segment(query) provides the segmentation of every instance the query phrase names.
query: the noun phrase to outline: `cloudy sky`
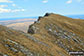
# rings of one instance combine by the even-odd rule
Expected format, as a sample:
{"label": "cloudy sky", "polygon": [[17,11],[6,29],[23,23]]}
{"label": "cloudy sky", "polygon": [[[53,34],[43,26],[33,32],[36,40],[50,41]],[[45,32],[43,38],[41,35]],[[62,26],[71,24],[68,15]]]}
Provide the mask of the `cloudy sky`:
{"label": "cloudy sky", "polygon": [[0,18],[6,18],[21,17],[25,17],[36,16],[43,15],[47,12],[50,12],[51,14],[51,12],[64,15],[69,15],[80,14],[84,14],[84,0],[0,0]]}

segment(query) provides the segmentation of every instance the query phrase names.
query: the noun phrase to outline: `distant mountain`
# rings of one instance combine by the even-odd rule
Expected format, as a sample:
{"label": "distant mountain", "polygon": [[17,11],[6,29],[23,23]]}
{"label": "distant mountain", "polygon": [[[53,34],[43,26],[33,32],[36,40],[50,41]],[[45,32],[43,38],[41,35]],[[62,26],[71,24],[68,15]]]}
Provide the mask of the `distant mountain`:
{"label": "distant mountain", "polygon": [[22,17],[10,18],[0,18],[0,21],[4,21],[13,20],[25,19],[32,18],[33,19],[37,19],[38,17],[39,16],[32,17],[34,16],[30,17]]}
{"label": "distant mountain", "polygon": [[33,18],[29,19],[31,18],[26,18],[28,19],[20,19],[12,20],[0,21],[0,24],[8,27],[13,29],[18,30],[25,32],[27,32],[28,26],[33,23],[34,23],[34,21],[38,20],[35,18],[31,19]]}
{"label": "distant mountain", "polygon": [[67,15],[68,17],[73,18],[80,19],[84,19],[84,15]]}

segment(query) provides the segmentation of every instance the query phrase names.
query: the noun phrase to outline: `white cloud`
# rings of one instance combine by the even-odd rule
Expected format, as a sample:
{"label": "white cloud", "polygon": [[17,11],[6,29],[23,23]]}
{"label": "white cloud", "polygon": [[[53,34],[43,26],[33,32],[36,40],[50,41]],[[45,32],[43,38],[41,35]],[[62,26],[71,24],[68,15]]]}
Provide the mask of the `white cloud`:
{"label": "white cloud", "polygon": [[14,1],[6,0],[0,0],[0,2],[12,3]]}
{"label": "white cloud", "polygon": [[0,7],[4,8],[2,7],[8,7],[8,5],[0,5]]}
{"label": "white cloud", "polygon": [[15,10],[10,9],[6,9],[0,8],[0,13],[5,13],[16,12],[22,12],[26,10],[24,9],[13,9]]}
{"label": "white cloud", "polygon": [[46,3],[48,2],[48,0],[44,0],[41,2]]}
{"label": "white cloud", "polygon": [[13,4],[11,5],[15,7],[16,5],[17,4]]}
{"label": "white cloud", "polygon": [[6,12],[10,12],[12,10],[10,9],[6,9],[0,8],[0,13]]}
{"label": "white cloud", "polygon": [[14,9],[16,10],[11,10],[11,12],[18,12],[25,11],[25,9]]}
{"label": "white cloud", "polygon": [[21,9],[21,11],[25,11],[25,9]]}
{"label": "white cloud", "polygon": [[[8,9],[3,7],[8,7],[8,5],[2,5],[4,4],[0,5],[0,13],[9,13],[20,12],[24,12],[26,10],[24,9],[20,9],[22,8],[15,9],[8,8],[10,9]],[[0,0],[0,3],[12,3],[12,8],[13,7],[14,7],[18,8],[16,6],[17,5],[12,2],[14,1],[8,0]]]}
{"label": "white cloud", "polygon": [[69,4],[73,2],[71,1],[79,2],[79,3],[83,0],[69,0],[65,3]]}
{"label": "white cloud", "polygon": [[69,4],[72,3],[72,0],[69,0],[65,3]]}

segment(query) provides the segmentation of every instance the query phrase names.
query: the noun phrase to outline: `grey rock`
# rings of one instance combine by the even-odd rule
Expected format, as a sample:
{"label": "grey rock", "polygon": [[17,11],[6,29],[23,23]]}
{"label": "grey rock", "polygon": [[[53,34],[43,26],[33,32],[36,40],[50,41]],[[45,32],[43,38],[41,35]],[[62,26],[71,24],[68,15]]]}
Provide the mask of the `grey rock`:
{"label": "grey rock", "polygon": [[16,53],[19,52],[17,49],[11,47],[10,50]]}

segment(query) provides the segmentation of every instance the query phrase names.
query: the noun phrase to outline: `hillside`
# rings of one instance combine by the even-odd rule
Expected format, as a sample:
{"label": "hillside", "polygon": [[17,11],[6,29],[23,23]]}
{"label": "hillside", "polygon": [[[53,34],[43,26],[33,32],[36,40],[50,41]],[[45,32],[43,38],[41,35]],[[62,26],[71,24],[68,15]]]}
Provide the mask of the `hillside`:
{"label": "hillside", "polygon": [[12,29],[10,29],[4,26],[0,25],[0,55],[3,56],[70,56],[72,55],[68,52],[77,51],[84,51],[84,37],[83,37],[84,32],[83,30],[84,28],[83,23],[84,25],[84,20],[76,19],[74,19],[62,16],[57,14],[52,14],[54,13],[48,14],[48,13],[43,17],[39,17],[38,21],[37,21],[33,24],[29,26],[29,28],[28,33],[24,33],[24,32]]}
{"label": "hillside", "polygon": [[60,49],[58,49],[62,51],[58,51],[58,50],[54,48],[54,50],[52,49],[50,53],[53,53],[54,56],[56,55],[56,52],[60,54],[58,55],[64,55],[65,56],[65,52],[66,53],[77,51],[84,51],[84,29],[83,31],[84,27],[83,23],[84,25],[84,20],[79,19],[75,19],[69,18],[61,15],[50,13],[52,14],[48,14],[48,13],[43,17],[39,17],[38,21],[37,21],[29,27],[28,33],[29,33],[34,36],[38,38],[36,39],[40,39],[40,40],[45,42],[46,43],[51,46],[52,45],[57,48],[58,47],[62,48],[63,50],[63,51]]}

